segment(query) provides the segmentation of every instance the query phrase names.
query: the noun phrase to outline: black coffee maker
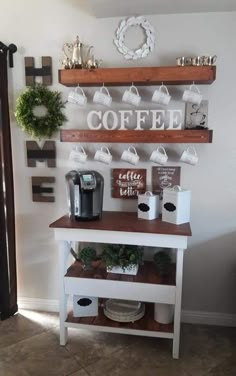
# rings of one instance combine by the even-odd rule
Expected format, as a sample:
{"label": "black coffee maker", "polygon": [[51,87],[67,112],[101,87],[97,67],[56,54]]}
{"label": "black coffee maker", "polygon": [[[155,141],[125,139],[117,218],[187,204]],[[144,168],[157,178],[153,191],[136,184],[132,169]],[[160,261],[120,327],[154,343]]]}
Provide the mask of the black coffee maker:
{"label": "black coffee maker", "polygon": [[95,171],[73,170],[66,174],[67,195],[70,217],[79,221],[84,221],[95,220],[101,218],[102,214],[103,200],[104,180],[103,176],[99,173]]}

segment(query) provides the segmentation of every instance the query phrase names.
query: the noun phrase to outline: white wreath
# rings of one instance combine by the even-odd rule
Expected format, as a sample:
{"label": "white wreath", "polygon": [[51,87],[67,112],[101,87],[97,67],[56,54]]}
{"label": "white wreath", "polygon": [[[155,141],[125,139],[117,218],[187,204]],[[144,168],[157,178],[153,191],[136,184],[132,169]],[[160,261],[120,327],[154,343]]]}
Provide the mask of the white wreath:
{"label": "white wreath", "polygon": [[[129,19],[121,21],[120,25],[116,31],[116,39],[113,40],[118,49],[120,53],[122,53],[126,59],[133,59],[133,60],[146,57],[154,48],[155,40],[154,29],[150,23],[143,17],[139,16],[140,17],[130,17]],[[145,30],[146,36],[146,40],[144,44],[139,48],[133,50],[125,46],[124,42],[125,36],[127,29],[132,26],[139,26]]]}

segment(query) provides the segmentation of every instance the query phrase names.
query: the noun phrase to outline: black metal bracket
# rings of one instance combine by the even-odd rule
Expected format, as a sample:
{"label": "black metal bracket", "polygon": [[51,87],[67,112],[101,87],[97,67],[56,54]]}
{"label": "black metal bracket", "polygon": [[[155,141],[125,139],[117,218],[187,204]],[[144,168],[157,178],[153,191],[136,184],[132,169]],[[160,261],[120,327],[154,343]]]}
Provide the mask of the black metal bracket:
{"label": "black metal bracket", "polygon": [[9,55],[9,67],[12,68],[13,66],[13,55],[17,50],[17,48],[15,44],[11,44],[8,46],[7,47],[4,43],[0,42],[0,52],[4,52],[7,53],[8,51]]}

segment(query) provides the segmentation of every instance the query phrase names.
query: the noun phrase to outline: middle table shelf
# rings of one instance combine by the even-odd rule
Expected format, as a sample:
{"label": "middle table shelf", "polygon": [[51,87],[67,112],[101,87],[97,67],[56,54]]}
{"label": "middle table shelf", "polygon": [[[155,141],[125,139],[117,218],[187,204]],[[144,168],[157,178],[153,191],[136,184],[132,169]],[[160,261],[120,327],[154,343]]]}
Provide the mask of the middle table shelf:
{"label": "middle table shelf", "polygon": [[156,271],[153,263],[149,261],[145,261],[139,268],[138,274],[135,276],[107,273],[105,266],[102,262],[97,262],[97,264],[92,270],[84,270],[80,262],[76,262],[70,266],[64,278],[65,292],[68,294],[75,294],[79,291],[80,295],[89,296],[95,296],[103,298],[111,298],[131,300],[137,300],[154,303],[157,302],[171,304],[175,304],[175,294],[176,290],[175,283],[175,264],[166,278],[161,278]]}

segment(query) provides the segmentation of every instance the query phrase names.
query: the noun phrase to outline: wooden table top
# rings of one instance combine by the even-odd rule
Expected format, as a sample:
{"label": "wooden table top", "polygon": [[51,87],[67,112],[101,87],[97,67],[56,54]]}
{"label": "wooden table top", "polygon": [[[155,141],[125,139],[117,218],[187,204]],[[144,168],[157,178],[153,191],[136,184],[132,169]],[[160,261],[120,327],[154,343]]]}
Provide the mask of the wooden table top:
{"label": "wooden table top", "polygon": [[165,222],[158,218],[153,220],[146,220],[138,218],[136,212],[103,211],[102,218],[98,220],[90,221],[79,221],[70,219],[69,215],[65,215],[60,218],[54,222],[50,224],[49,228],[78,229],[94,230],[111,231],[116,231],[145,233],[162,234],[171,235],[190,236],[192,235],[190,225],[189,223],[178,225],[173,224]]}

